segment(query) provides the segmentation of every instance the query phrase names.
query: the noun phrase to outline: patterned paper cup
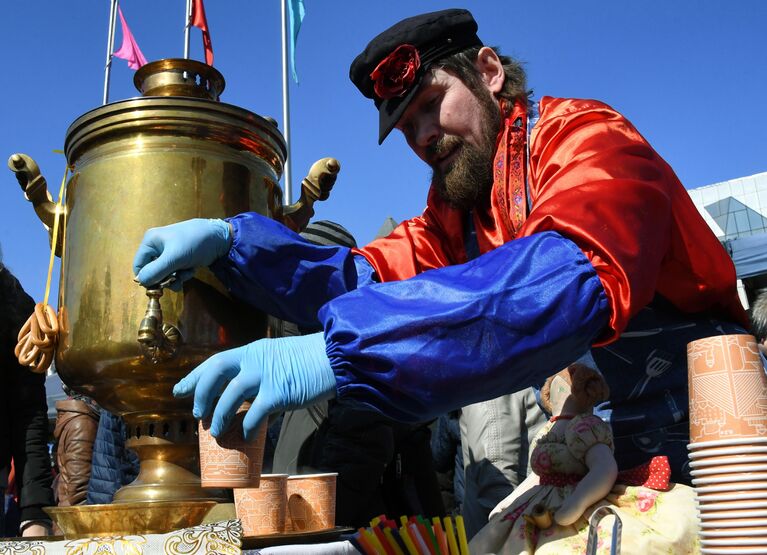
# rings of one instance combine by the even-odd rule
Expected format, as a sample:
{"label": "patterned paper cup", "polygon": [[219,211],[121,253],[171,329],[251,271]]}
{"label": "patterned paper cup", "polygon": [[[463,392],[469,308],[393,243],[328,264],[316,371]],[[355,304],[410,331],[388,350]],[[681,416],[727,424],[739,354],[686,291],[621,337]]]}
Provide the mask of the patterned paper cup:
{"label": "patterned paper cup", "polygon": [[289,476],[288,481],[288,523],[285,529],[295,532],[303,532],[324,530],[333,528],[335,524],[336,487],[337,473],[325,473],[323,474],[301,475]]}
{"label": "patterned paper cup", "polygon": [[248,442],[244,439],[242,425],[249,404],[244,404],[237,412],[229,429],[217,439],[210,434],[210,420],[199,421],[199,437],[201,484],[203,488],[255,488],[259,486],[266,436],[266,425],[262,424],[254,441]]}
{"label": "patterned paper cup", "polygon": [[736,438],[759,438],[767,435],[767,380],[754,336],[742,334],[717,336],[696,340],[687,345],[690,407],[690,443],[705,442]]}
{"label": "patterned paper cup", "polygon": [[262,474],[260,478],[260,483],[258,488],[233,489],[237,517],[242,521],[244,536],[254,536],[280,533],[285,532],[287,488],[288,474]]}

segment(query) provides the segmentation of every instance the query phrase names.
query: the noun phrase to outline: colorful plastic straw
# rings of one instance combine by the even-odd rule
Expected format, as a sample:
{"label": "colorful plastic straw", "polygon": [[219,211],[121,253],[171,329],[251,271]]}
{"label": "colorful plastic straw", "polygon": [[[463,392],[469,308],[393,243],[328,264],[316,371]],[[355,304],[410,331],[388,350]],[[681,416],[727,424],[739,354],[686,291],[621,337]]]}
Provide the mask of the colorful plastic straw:
{"label": "colorful plastic straw", "polygon": [[455,517],[458,534],[459,544],[461,552],[467,554],[465,555],[470,555],[468,546],[467,537],[464,524],[463,518],[460,514]]}
{"label": "colorful plastic straw", "polygon": [[399,546],[393,534],[391,529],[387,527],[387,528],[382,529],[385,537],[391,546],[394,554],[397,555],[405,555],[403,551]]}
{"label": "colorful plastic straw", "polygon": [[433,525],[433,530],[435,534],[437,541],[440,555],[449,555],[449,553],[446,536],[442,528],[439,517],[433,517],[432,521]]}
{"label": "colorful plastic straw", "polygon": [[405,544],[407,548],[409,555],[419,555],[419,553],[413,542],[406,524],[404,524],[399,530],[401,538]]}
{"label": "colorful plastic straw", "polygon": [[448,516],[444,518],[445,528],[446,532],[450,551],[450,555],[461,555],[458,547],[458,543],[456,537],[453,525],[452,518]]}

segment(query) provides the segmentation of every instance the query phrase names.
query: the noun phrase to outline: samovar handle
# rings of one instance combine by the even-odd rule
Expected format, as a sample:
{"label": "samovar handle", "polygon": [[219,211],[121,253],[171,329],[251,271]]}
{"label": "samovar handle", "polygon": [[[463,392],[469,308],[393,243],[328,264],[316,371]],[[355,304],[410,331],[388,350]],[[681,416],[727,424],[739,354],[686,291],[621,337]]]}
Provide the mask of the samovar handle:
{"label": "samovar handle", "polygon": [[[10,156],[8,166],[16,175],[17,180],[23,191],[26,199],[32,202],[35,211],[49,233],[49,242],[52,241],[54,222],[57,210],[57,206],[47,189],[47,182],[40,172],[38,164],[29,156],[21,153],[17,153]],[[63,234],[59,233],[57,238],[56,255],[60,257],[63,243]]]}
{"label": "samovar handle", "polygon": [[146,294],[149,299],[145,314],[140,324],[137,339],[141,346],[144,357],[155,364],[172,358],[177,354],[182,338],[180,331],[176,326],[163,322],[162,308],[159,300],[163,293],[163,288],[171,284],[175,279],[175,275],[171,275],[159,284],[147,287]]}
{"label": "samovar handle", "polygon": [[300,232],[305,229],[314,213],[313,204],[318,200],[322,201],[327,200],[334,185],[340,170],[340,163],[336,158],[327,157],[319,160],[312,165],[307,175],[302,181],[301,195],[296,203],[283,207],[277,219],[281,220],[286,226],[296,232]]}

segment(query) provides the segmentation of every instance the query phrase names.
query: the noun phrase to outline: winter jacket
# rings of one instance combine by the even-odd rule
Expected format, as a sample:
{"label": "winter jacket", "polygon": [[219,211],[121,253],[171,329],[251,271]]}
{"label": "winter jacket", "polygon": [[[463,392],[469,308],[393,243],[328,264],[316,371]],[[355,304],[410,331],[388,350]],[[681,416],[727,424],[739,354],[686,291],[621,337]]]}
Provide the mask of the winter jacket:
{"label": "winter jacket", "polygon": [[96,408],[90,404],[78,399],[68,399],[56,403],[57,417],[54,433],[57,444],[57,460],[60,474],[57,486],[58,506],[66,506],[85,503],[88,484],[90,479],[93,444],[98,426],[99,414]]}
{"label": "winter jacket", "polygon": [[102,409],[94,443],[90,478],[87,494],[87,504],[103,504],[112,502],[115,492],[121,487],[133,481],[137,477],[139,465],[136,453],[125,446],[126,438],[126,427],[123,418]]}

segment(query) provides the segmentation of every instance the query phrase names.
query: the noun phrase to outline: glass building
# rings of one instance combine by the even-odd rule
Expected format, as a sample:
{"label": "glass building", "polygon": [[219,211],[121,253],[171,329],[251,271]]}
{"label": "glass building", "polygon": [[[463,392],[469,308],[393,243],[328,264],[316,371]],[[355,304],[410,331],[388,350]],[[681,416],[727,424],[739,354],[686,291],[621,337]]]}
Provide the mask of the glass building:
{"label": "glass building", "polygon": [[755,297],[763,290],[767,291],[767,172],[749,176],[687,190],[698,210],[733,258],[739,278],[739,289],[745,306],[749,306]]}

